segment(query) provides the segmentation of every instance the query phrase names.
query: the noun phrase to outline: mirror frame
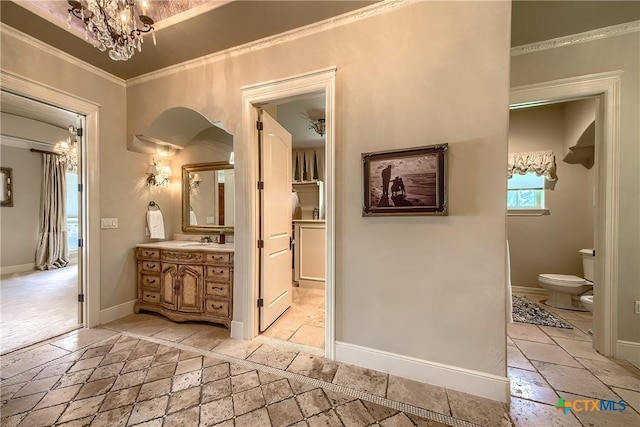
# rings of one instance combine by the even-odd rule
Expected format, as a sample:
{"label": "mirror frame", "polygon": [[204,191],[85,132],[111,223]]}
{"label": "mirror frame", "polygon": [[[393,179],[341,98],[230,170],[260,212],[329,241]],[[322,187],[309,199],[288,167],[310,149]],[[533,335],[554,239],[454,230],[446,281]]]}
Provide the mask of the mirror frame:
{"label": "mirror frame", "polygon": [[1,184],[5,189],[6,195],[6,199],[0,201],[0,206],[5,207],[13,207],[13,187],[12,168],[4,167],[0,167],[3,177]]}
{"label": "mirror frame", "polygon": [[234,229],[233,225],[229,226],[225,225],[221,226],[217,225],[189,225],[187,221],[189,217],[189,206],[190,186],[189,173],[193,172],[214,171],[219,170],[234,169],[234,165],[230,164],[227,162],[213,162],[209,163],[188,164],[182,166],[182,231],[187,232],[216,232],[233,233]]}

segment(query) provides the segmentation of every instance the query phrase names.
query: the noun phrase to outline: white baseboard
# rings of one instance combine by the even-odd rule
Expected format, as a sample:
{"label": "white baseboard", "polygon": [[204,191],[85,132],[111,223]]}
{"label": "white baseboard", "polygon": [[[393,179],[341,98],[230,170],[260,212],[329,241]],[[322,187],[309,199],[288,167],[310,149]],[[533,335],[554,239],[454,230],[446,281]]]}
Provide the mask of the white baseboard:
{"label": "white baseboard", "polygon": [[617,348],[616,357],[620,359],[624,359],[630,361],[636,365],[640,364],[640,343],[618,340],[617,343]]}
{"label": "white baseboard", "polygon": [[335,347],[336,360],[347,363],[434,385],[502,402],[509,402],[510,392],[510,385],[509,378],[462,368],[391,353],[337,341]]}
{"label": "white baseboard", "polygon": [[26,264],[16,265],[1,267],[0,270],[0,275],[10,274],[17,273],[26,272],[35,270],[35,263],[30,263]]}
{"label": "white baseboard", "polygon": [[240,339],[246,339],[246,337],[244,337],[244,329],[243,322],[237,321],[236,322],[235,320],[231,322],[230,335],[231,338]]}
{"label": "white baseboard", "polygon": [[547,289],[543,288],[534,287],[516,286],[512,286],[512,293],[514,294],[518,294],[525,293],[523,294],[542,295],[548,295],[548,293]]}
{"label": "white baseboard", "polygon": [[118,319],[134,313],[134,305],[137,300],[135,299],[100,311],[99,320],[99,324],[102,325],[114,321]]}

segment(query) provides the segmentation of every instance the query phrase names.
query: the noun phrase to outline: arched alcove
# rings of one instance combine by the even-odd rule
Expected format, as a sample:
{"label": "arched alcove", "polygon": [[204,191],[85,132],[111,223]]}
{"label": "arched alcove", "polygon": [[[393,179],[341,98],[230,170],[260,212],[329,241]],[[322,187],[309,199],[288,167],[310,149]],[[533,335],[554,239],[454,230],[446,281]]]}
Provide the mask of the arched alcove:
{"label": "arched alcove", "polygon": [[128,149],[135,152],[152,155],[158,155],[162,157],[171,157],[192,143],[201,143],[216,142],[228,147],[232,152],[233,137],[222,128],[219,122],[213,122],[195,110],[185,107],[174,107],[164,111],[155,118],[145,130],[135,134],[128,145]]}

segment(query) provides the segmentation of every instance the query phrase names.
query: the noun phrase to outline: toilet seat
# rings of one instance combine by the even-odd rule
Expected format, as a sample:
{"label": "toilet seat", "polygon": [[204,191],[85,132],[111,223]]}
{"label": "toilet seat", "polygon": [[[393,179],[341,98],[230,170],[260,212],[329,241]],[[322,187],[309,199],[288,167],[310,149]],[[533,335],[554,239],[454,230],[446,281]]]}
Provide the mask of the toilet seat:
{"label": "toilet seat", "polygon": [[552,274],[539,274],[539,281],[543,283],[547,283],[553,285],[559,285],[565,287],[578,287],[586,285],[592,285],[592,282],[574,275]]}

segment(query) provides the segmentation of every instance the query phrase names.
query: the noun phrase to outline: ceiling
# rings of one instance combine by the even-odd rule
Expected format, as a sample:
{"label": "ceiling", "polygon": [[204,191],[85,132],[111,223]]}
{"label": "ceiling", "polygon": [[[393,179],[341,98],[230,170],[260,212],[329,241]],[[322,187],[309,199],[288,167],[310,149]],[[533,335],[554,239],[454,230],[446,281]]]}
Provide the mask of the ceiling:
{"label": "ceiling", "polygon": [[67,130],[70,125],[77,126],[77,114],[58,107],[56,107],[2,90],[0,93],[0,111],[4,114],[27,118],[44,123],[62,129]]}
{"label": "ceiling", "polygon": [[0,1],[0,18],[3,23],[109,73],[125,80],[193,59],[258,40],[340,15],[372,4],[378,1],[305,1],[156,1],[152,0],[148,15],[155,20],[157,47],[152,44],[151,37],[146,36],[141,52],[137,52],[129,61],[112,61],[106,52],[101,52],[83,39],[83,33],[76,24],[68,29],[67,0],[46,1],[24,0],[20,1]]}

